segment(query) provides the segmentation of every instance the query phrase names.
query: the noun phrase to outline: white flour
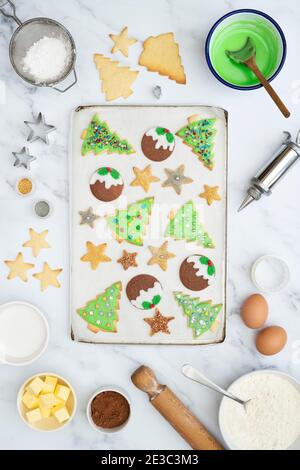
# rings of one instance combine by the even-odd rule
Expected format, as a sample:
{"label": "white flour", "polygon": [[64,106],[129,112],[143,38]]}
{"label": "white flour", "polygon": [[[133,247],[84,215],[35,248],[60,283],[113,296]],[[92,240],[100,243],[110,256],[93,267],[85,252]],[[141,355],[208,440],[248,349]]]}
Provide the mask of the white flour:
{"label": "white flour", "polygon": [[24,72],[29,73],[33,78],[36,83],[47,83],[58,80],[62,75],[71,58],[71,52],[68,45],[63,38],[53,38],[45,36],[31,46],[28,50],[22,62]]}
{"label": "white flour", "polygon": [[247,405],[245,412],[244,407],[227,398],[224,402],[223,417],[227,436],[230,440],[238,449],[245,450],[283,450],[289,448],[300,434],[300,394],[296,388],[289,382],[283,378],[271,373],[264,373],[247,376],[231,387],[230,391],[237,396],[245,400],[252,399]]}

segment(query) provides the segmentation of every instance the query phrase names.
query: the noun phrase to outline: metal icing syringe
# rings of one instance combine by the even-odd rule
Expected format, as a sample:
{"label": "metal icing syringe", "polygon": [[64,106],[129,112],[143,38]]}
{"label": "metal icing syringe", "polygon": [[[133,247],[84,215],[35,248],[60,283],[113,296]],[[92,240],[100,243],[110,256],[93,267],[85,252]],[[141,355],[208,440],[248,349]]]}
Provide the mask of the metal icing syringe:
{"label": "metal icing syringe", "polygon": [[242,210],[254,201],[258,201],[262,195],[270,195],[275,186],[300,157],[300,130],[295,141],[291,140],[291,134],[288,132],[284,132],[286,137],[282,144],[269,161],[251,180],[251,185],[247,191],[247,195],[240,207],[238,211]]}

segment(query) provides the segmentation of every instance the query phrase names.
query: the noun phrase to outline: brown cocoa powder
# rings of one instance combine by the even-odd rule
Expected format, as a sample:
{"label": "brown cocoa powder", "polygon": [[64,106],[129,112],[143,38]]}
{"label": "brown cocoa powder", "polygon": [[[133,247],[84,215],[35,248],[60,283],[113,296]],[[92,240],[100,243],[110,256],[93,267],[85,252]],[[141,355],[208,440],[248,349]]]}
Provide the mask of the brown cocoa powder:
{"label": "brown cocoa powder", "polygon": [[93,400],[91,404],[91,415],[94,423],[98,426],[103,428],[110,429],[118,427],[124,424],[128,420],[130,413],[130,408],[129,404],[127,400],[124,396],[117,392],[113,391],[105,391],[98,394]]}

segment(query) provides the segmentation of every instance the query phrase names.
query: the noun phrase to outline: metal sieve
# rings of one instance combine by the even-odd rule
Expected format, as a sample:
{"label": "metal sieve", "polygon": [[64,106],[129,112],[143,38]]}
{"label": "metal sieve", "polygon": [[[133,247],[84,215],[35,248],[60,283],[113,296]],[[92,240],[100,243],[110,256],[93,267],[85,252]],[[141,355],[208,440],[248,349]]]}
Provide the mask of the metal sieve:
{"label": "metal sieve", "polygon": [[[48,18],[40,17],[31,19],[22,23],[16,15],[16,8],[12,0],[8,0],[0,5],[0,12],[6,17],[13,19],[18,25],[18,26],[11,39],[9,47],[9,53],[11,64],[18,75],[24,80],[34,86],[39,86],[50,87],[62,93],[67,91],[77,83],[77,76],[75,68],[76,54],[76,48],[74,40],[71,34],[63,25],[56,21]],[[31,74],[23,70],[22,62],[28,50],[33,44],[46,36],[63,40],[67,49],[69,58],[60,76],[54,81],[49,82],[37,83]],[[74,81],[64,89],[58,88],[56,85],[67,78],[73,71]],[[10,8],[9,12],[5,10],[6,6]]]}

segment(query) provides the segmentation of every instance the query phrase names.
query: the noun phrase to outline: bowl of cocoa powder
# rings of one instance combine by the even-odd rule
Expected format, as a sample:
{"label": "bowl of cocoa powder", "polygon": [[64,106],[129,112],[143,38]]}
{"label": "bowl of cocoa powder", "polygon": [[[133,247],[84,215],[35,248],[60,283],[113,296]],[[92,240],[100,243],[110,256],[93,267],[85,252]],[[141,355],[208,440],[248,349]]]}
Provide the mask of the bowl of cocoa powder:
{"label": "bowl of cocoa powder", "polygon": [[121,388],[117,387],[102,387],[90,398],[87,408],[87,417],[92,427],[98,431],[106,433],[114,433],[120,431],[128,424],[131,413],[131,407],[129,398]]}

